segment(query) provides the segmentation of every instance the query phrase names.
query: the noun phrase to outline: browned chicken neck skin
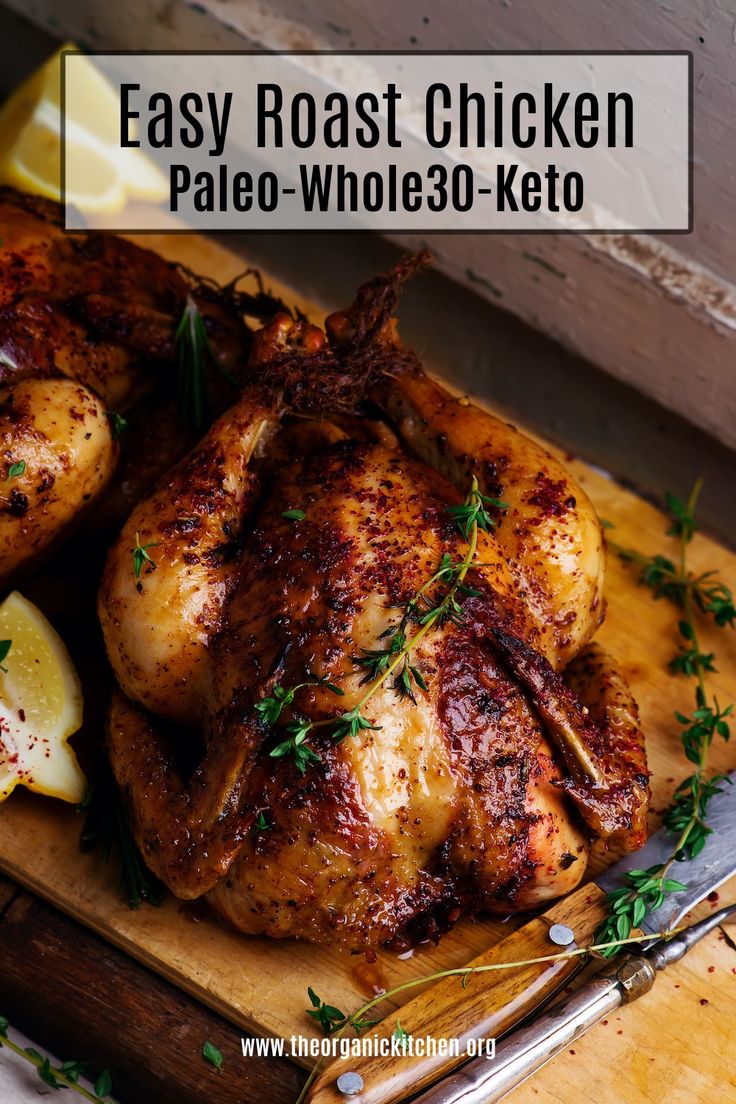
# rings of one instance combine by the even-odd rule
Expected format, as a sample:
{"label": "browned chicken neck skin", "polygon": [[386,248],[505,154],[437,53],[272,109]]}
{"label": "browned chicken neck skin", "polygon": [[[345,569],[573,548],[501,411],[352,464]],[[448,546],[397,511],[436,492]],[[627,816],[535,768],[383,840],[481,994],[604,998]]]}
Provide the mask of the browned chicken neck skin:
{"label": "browned chicken neck skin", "polygon": [[[181,898],[204,895],[241,931],[302,938],[358,949],[376,946],[404,932],[438,933],[465,911],[510,911],[537,905],[575,887],[585,870],[590,833],[631,849],[643,841],[649,782],[636,705],[610,660],[589,640],[599,621],[603,564],[600,531],[585,495],[550,456],[488,414],[466,407],[473,434],[484,450],[483,466],[474,465],[447,432],[441,472],[429,462],[452,399],[403,358],[395,379],[384,375],[391,348],[379,350],[375,393],[386,410],[397,411],[394,432],[328,416],[354,355],[363,365],[371,359],[366,344],[345,354],[335,392],[325,376],[325,419],[278,428],[284,412],[274,366],[286,367],[285,388],[311,405],[314,369],[340,359],[316,330],[277,320],[256,342],[266,390],[247,391],[171,478],[135,510],[109,559],[98,603],[108,651],[122,690],[113,702],[109,730],[110,757],[146,861]],[[455,563],[468,548],[446,511],[467,493],[469,472],[481,478],[504,457],[515,476],[493,488],[509,505],[492,533],[480,532],[459,621],[435,626],[410,655],[428,687],[409,698],[386,680],[361,712],[372,726],[337,744],[330,734],[337,718],[359,705],[367,682],[359,658],[385,645],[408,603],[448,554]],[[177,751],[156,715],[193,724],[203,733],[207,751],[189,783],[177,771]],[[301,775],[290,757],[269,754],[299,717],[315,722],[308,743],[319,758]],[[554,476],[572,502],[558,515],[533,502],[525,462]],[[272,730],[255,707],[269,694],[306,682]],[[134,579],[129,557],[135,533],[156,545],[155,564]],[[586,595],[573,622],[565,612],[572,595]],[[546,573],[529,601],[535,563]],[[531,545],[523,533],[535,516],[538,533]],[[339,698],[320,679],[340,686]],[[254,829],[261,813],[269,828]]]}

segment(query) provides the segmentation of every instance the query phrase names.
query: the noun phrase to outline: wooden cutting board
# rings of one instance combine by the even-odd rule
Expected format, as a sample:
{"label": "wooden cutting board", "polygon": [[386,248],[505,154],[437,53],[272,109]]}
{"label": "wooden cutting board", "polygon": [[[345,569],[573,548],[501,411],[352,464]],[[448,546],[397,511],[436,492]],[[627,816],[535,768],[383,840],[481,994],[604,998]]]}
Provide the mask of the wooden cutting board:
{"label": "wooden cutting board", "polygon": [[[0,869],[248,1031],[277,1036],[311,1033],[311,1021],[305,1016],[307,985],[336,1006],[350,1011],[363,1002],[366,983],[379,978],[387,986],[445,968],[461,966],[502,937],[521,919],[463,921],[436,946],[419,948],[409,959],[381,951],[374,972],[361,959],[300,943],[239,936],[212,921],[195,922],[193,910],[169,897],[160,909],[129,910],[119,899],[114,871],[78,849],[80,816],[60,804],[17,790],[0,809]],[[682,963],[671,969],[646,999],[602,1025],[513,1096],[519,1102],[579,1104],[594,1099],[638,1104],[663,1093],[671,1104],[703,1104],[736,1099],[736,1089],[727,1065],[736,1021],[736,952],[717,931]],[[681,751],[673,710],[692,711],[692,683],[668,674],[667,663],[676,649],[676,613],[666,602],[655,602],[629,569],[611,555],[607,582],[608,616],[598,638],[621,660],[640,703],[653,774],[654,810],[664,809],[678,780],[690,771]],[[591,497],[601,517],[614,523],[617,542],[651,553],[671,551],[665,520],[657,510],[594,468],[568,456],[568,465]],[[224,282],[246,267],[243,260],[208,239],[184,236],[147,239],[146,245]],[[710,682],[721,703],[736,701],[736,633],[703,627],[703,644],[717,652],[719,669]],[[717,569],[729,584],[736,587],[736,555],[698,534],[691,549],[694,570]],[[736,750],[719,743],[713,747],[713,764],[722,770],[736,767]],[[720,904],[736,896],[736,880],[720,890]],[[596,854],[591,872],[614,860],[615,856]],[[300,302],[296,292],[274,285],[288,302]],[[323,313],[301,301],[304,310],[319,321]]]}

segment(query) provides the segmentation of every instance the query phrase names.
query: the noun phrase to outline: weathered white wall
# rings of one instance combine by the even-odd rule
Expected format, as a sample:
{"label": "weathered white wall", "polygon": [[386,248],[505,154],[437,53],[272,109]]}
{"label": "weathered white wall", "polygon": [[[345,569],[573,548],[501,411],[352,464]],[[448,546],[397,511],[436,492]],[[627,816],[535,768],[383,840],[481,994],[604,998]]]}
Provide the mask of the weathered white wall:
{"label": "weathered white wall", "polygon": [[428,243],[449,273],[618,376],[630,382],[736,447],[735,292],[736,236],[736,0],[399,0],[273,0],[268,5],[249,0],[54,0],[9,0],[10,5],[56,32],[96,48],[285,49],[327,47],[345,51],[357,49],[688,49],[694,53],[695,109],[695,228],[693,234],[668,239],[498,236],[458,238],[438,237]]}

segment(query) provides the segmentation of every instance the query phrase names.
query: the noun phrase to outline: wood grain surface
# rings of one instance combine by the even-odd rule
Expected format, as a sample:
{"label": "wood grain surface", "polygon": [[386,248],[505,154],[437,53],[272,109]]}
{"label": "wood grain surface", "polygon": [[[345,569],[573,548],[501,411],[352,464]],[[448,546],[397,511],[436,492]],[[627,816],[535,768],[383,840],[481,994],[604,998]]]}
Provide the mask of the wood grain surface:
{"label": "wood grain surface", "polygon": [[[2,968],[2,1013],[18,1028],[65,1059],[88,1060],[94,1076],[107,1067],[114,1075],[114,1095],[130,1102],[144,1101],[148,1104],[199,1104],[207,1098],[219,1104],[238,1104],[267,1097],[272,1104],[287,1104],[295,1099],[304,1080],[304,1072],[285,1059],[242,1056],[241,1033],[228,1022],[196,1002],[48,904],[0,876],[0,961]],[[201,1049],[207,1039],[224,1054],[220,1072],[204,1060]]]}
{"label": "wood grain surface", "polygon": [[[366,976],[387,986],[442,969],[464,965],[505,936],[525,919],[463,921],[436,946],[419,947],[409,959],[381,951],[376,968],[368,970],[362,960],[295,942],[242,937],[211,921],[194,923],[191,910],[169,897],[159,910],[145,906],[133,913],[119,901],[115,873],[78,849],[79,818],[73,810],[17,790],[0,809],[0,868],[235,1024],[261,1034],[281,1036],[312,1032],[311,1022],[305,1015],[307,985],[336,1006],[350,1011],[364,1001]],[[736,1098],[728,1061],[736,1019],[736,951],[716,932],[658,982],[651,995],[597,1028],[513,1096],[517,1104],[587,1104],[592,1099],[635,1104],[664,1096],[673,1104],[707,1104]],[[666,665],[676,648],[676,613],[637,584],[631,570],[611,556],[607,581],[608,616],[598,638],[620,659],[640,703],[652,768],[655,811],[664,809],[677,782],[690,771],[681,751],[673,710],[691,711],[693,685],[669,674]],[[571,457],[568,464],[590,495],[601,516],[615,524],[617,541],[651,553],[671,550],[664,519],[657,510],[598,471]],[[148,238],[151,247],[225,281],[246,266],[243,259],[200,237]],[[721,703],[736,700],[736,634],[703,628],[702,642],[718,654],[718,671],[710,682]],[[693,569],[717,568],[733,587],[736,583],[736,556],[699,534],[692,545]],[[713,765],[726,769],[736,767],[736,750],[720,743],[713,747]],[[615,853],[595,854],[590,873],[615,860]],[[720,903],[734,899],[736,882],[720,889]],[[386,1002],[381,1011],[388,1015],[398,1002]],[[298,301],[296,294],[276,287],[290,301]],[[302,303],[317,320],[320,313]],[[441,375],[441,365],[427,365]],[[458,982],[458,1003],[464,997]]]}

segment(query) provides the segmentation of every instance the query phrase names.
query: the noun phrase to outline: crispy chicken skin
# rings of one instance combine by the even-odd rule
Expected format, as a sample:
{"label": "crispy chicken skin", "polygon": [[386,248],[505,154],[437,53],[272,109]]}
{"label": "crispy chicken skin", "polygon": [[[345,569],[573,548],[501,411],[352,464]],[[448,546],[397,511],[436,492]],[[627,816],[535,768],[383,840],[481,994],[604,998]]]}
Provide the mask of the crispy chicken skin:
{"label": "crispy chicken skin", "polygon": [[3,574],[9,574],[50,545],[106,486],[113,472],[116,450],[103,404],[92,391],[71,379],[24,378],[0,391],[0,449],[7,462],[9,472],[20,469],[20,474],[12,475],[0,482],[0,559]]}
{"label": "crispy chicken skin", "polygon": [[[58,205],[0,187],[0,430],[3,448],[0,457],[0,482],[15,463],[26,461],[25,479],[4,484],[0,496],[0,580],[6,581],[21,567],[56,542],[94,501],[113,476],[118,456],[104,424],[106,411],[126,412],[164,376],[172,392],[175,354],[175,328],[189,293],[193,294],[206,321],[209,337],[223,368],[232,374],[247,361],[251,335],[237,313],[157,255],[111,234],[67,235],[62,232]],[[156,449],[149,430],[148,455]],[[122,511],[130,504],[130,492],[121,504]]]}
{"label": "crispy chicken skin", "polygon": [[[405,934],[438,933],[465,911],[526,909],[575,888],[584,873],[592,835],[632,850],[644,841],[649,794],[646,761],[636,704],[612,661],[590,639],[602,618],[603,546],[600,527],[588,499],[560,464],[517,430],[439,387],[400,345],[388,317],[394,301],[392,279],[363,288],[352,310],[328,320],[328,337],[314,327],[279,316],[256,336],[247,387],[187,458],[133,512],[109,556],[99,596],[99,613],[118,684],[107,728],[110,757],[145,861],[182,899],[203,896],[239,930],[367,949]],[[357,706],[365,689],[365,669],[357,660],[378,648],[446,554],[456,562],[468,547],[446,509],[461,502],[474,475],[485,493],[503,501],[492,532],[480,531],[459,618],[434,626],[411,653],[427,687],[403,696],[387,679],[362,710],[372,727],[337,742],[332,734],[336,718]],[[319,759],[301,773],[290,756],[272,757],[286,724],[300,718],[315,722],[308,743]],[[306,683],[272,728],[255,707],[273,691]],[[152,558],[137,579],[131,562],[136,540],[149,545]],[[191,769],[192,731],[200,750]]]}

